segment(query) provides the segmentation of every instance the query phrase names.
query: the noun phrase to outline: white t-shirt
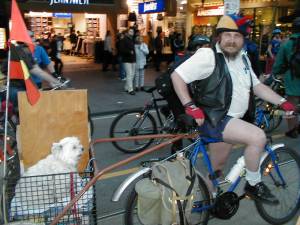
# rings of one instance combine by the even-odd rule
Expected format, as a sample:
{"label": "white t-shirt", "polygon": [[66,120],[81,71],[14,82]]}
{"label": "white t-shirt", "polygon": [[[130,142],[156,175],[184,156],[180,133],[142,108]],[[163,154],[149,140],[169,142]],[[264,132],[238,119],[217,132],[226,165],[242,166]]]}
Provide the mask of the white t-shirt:
{"label": "white t-shirt", "polygon": [[[251,83],[249,74],[252,76],[253,87],[260,83],[252,69],[251,64],[248,58],[247,59],[249,70],[243,61],[242,57],[243,53],[245,55],[247,54],[242,50],[239,54],[234,60],[230,60],[225,57],[225,60],[231,76],[233,86],[232,95],[232,100],[227,115],[237,118],[242,118],[248,109],[250,89]],[[195,54],[179,66],[175,70],[183,80],[184,82],[188,84],[196,80],[201,80],[209,77],[212,73],[215,67],[215,58],[213,50],[209,48],[200,48]],[[217,52],[222,52],[218,44],[216,44],[216,48]]]}

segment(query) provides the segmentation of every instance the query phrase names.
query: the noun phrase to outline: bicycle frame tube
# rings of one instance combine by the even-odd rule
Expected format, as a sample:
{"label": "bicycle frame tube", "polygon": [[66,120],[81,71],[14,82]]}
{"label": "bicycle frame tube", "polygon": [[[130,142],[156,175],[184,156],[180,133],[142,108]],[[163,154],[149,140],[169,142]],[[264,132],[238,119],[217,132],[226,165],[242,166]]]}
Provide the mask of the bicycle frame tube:
{"label": "bicycle frame tube", "polygon": [[157,102],[165,100],[162,98],[155,98],[153,91],[151,94],[152,94],[152,108],[154,108],[156,112],[159,123],[160,128],[161,127],[163,126],[163,122],[160,114],[159,111],[158,107]]}
{"label": "bicycle frame tube", "polygon": [[[202,137],[200,141],[195,147],[195,151],[194,149],[191,159],[192,161],[192,165],[194,166],[197,159],[198,154],[200,151],[203,155],[203,160],[208,169],[209,174],[212,175],[214,174],[214,170],[213,170],[211,162],[209,157],[207,153],[205,145],[208,143],[213,143],[217,141],[214,139],[209,138],[203,142]],[[212,184],[213,182],[214,187],[217,187],[219,184],[217,179],[212,179]]]}
{"label": "bicycle frame tube", "polygon": [[[269,154],[267,155],[270,155],[272,162],[274,166],[275,170],[277,173],[283,185],[286,185],[286,183],[279,169],[279,167],[276,161],[276,157],[274,152],[270,146],[266,145],[265,147],[265,151]],[[272,174],[270,173],[268,174],[271,176],[272,180],[274,180]]]}

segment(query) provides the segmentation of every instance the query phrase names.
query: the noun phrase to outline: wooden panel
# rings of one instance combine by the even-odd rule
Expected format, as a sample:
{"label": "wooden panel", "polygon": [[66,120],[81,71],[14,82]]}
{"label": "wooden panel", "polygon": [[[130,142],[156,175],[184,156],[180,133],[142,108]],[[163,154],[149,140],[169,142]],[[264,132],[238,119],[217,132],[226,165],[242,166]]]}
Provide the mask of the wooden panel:
{"label": "wooden panel", "polygon": [[49,154],[53,142],[57,142],[61,139],[68,136],[78,136],[84,148],[84,153],[81,159],[78,167],[79,171],[83,171],[88,161],[88,149],[89,145],[88,138],[87,100],[87,90],[58,90],[56,91],[45,91],[41,92],[41,97],[36,105],[32,106],[28,103],[25,92],[19,92],[18,99],[19,103],[20,125],[21,156],[23,160],[25,168],[31,166],[44,157]]}

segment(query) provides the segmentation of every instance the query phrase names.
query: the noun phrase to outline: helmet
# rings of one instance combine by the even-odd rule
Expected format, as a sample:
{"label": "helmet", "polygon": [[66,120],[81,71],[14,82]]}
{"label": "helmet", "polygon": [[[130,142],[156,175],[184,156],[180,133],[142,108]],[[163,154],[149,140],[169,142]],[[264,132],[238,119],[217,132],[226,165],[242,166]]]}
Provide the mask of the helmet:
{"label": "helmet", "polygon": [[190,51],[196,51],[197,49],[197,47],[201,47],[205,44],[209,44],[210,42],[210,41],[209,37],[202,35],[194,35],[190,40],[188,44],[187,50],[188,49]]}
{"label": "helmet", "polygon": [[278,28],[275,28],[272,32],[273,35],[278,34],[282,33],[280,32],[282,31]]}

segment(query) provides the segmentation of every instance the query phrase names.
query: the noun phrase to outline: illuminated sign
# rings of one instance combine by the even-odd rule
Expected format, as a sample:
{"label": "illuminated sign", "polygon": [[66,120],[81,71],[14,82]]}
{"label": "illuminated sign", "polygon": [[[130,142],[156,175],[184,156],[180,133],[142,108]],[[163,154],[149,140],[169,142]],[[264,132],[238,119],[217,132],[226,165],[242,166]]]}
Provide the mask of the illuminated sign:
{"label": "illuminated sign", "polygon": [[89,0],[50,0],[50,6],[57,4],[63,4],[78,5],[89,5]]}
{"label": "illuminated sign", "polygon": [[211,16],[224,15],[224,6],[215,6],[211,7],[207,7],[199,9],[197,13],[197,16]]}
{"label": "illuminated sign", "polygon": [[53,13],[53,16],[59,18],[72,18],[72,13]]}
{"label": "illuminated sign", "polygon": [[138,10],[139,14],[154,13],[160,12],[164,12],[165,11],[165,7],[164,0],[155,0],[157,1],[152,1],[140,3],[138,5]]}
{"label": "illuminated sign", "polygon": [[5,49],[6,47],[6,35],[5,28],[0,28],[0,49]]}

